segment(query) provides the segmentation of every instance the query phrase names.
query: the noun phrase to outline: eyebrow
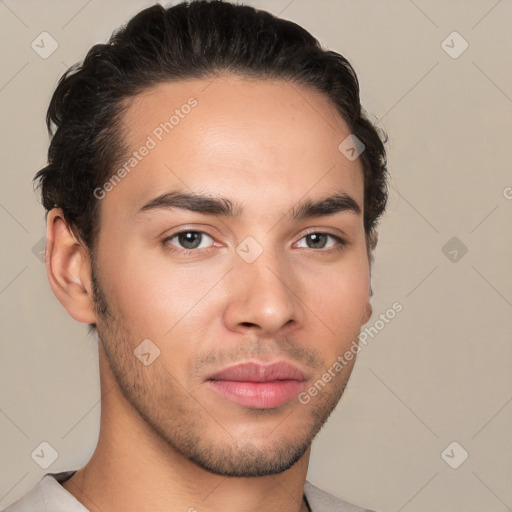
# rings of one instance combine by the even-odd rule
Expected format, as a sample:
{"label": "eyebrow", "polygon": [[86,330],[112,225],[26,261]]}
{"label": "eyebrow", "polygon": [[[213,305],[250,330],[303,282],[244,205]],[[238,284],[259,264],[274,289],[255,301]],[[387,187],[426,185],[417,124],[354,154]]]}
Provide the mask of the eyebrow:
{"label": "eyebrow", "polygon": [[218,198],[206,196],[194,193],[184,193],[177,191],[172,191],[160,195],[151,200],[139,209],[137,214],[150,211],[162,209],[172,209],[176,208],[209,215],[232,217],[238,216],[241,212],[240,206],[236,206],[228,199],[220,197]]}
{"label": "eyebrow", "polygon": [[[232,203],[228,198],[206,196],[194,193],[185,193],[177,191],[173,191],[159,195],[138,209],[137,214],[164,209],[181,209],[203,214],[224,217],[239,217],[243,211],[242,205]],[[361,208],[352,197],[345,193],[339,193],[317,200],[306,200],[294,206],[289,212],[291,219],[297,221],[316,216],[328,216],[343,212],[350,212],[357,215],[361,215]]]}
{"label": "eyebrow", "polygon": [[352,197],[345,193],[341,193],[318,200],[307,200],[300,203],[291,210],[290,214],[293,220],[300,220],[316,216],[327,216],[336,214],[342,212],[351,212],[357,215],[361,215],[361,209],[357,202]]}

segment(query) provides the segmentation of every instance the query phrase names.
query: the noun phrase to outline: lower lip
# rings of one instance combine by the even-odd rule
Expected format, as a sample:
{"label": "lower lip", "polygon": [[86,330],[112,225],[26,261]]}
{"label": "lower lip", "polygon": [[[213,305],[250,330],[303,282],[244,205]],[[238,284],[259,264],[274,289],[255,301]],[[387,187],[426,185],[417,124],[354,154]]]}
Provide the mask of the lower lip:
{"label": "lower lip", "polygon": [[247,382],[223,380],[210,380],[209,383],[217,392],[237,404],[251,408],[264,409],[276,408],[288,402],[294,398],[303,390],[305,383],[301,381],[293,380],[281,380],[265,382]]}

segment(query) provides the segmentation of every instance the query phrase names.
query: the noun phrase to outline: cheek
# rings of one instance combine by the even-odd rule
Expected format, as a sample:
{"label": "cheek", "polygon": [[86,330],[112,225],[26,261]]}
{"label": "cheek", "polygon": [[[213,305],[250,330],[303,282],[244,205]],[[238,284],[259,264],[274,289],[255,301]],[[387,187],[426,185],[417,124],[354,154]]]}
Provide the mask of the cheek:
{"label": "cheek", "polygon": [[118,258],[105,257],[102,261],[102,284],[111,305],[125,326],[133,335],[163,340],[165,335],[171,336],[170,332],[189,322],[189,318],[195,317],[196,310],[202,310],[203,297],[211,295],[212,286],[225,271],[216,265],[199,265],[189,264],[177,266],[165,253],[165,249],[146,251],[125,248],[117,253],[123,256]]}
{"label": "cheek", "polygon": [[305,278],[303,285],[307,295],[307,304],[311,309],[335,335],[339,343],[343,345],[350,343],[358,336],[369,299],[369,269],[363,254],[361,258],[335,268],[326,269],[321,275],[316,274],[314,279]]}

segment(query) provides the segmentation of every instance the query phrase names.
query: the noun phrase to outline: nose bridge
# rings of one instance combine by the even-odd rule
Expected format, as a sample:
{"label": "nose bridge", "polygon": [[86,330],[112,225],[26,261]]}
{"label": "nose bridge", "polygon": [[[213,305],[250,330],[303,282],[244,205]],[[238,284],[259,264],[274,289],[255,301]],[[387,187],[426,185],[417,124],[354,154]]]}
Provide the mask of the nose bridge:
{"label": "nose bridge", "polygon": [[230,273],[233,284],[226,310],[226,321],[231,329],[238,329],[242,326],[258,327],[268,334],[276,331],[291,321],[300,322],[302,318],[300,304],[294,291],[295,281],[283,254],[278,250],[268,245],[257,247],[254,240],[246,240],[246,246],[243,241],[237,248],[237,253],[234,259],[234,268]]}
{"label": "nose bridge", "polygon": [[276,250],[266,250],[253,263],[247,264],[246,262],[240,265],[242,274],[247,276],[248,282],[250,280],[253,293],[263,294],[270,299],[273,297],[278,298],[282,295],[287,297],[291,292],[290,288],[292,284],[287,282],[291,280],[291,273],[287,267],[286,263]]}

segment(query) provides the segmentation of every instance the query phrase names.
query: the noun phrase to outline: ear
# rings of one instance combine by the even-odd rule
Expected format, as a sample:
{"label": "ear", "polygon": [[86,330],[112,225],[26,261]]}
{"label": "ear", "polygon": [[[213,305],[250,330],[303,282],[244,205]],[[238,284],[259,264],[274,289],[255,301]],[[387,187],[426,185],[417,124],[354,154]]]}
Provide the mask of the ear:
{"label": "ear", "polygon": [[91,263],[87,251],[77,240],[65,220],[62,210],[54,207],[47,215],[47,241],[45,255],[46,269],[50,285],[55,295],[71,317],[82,323],[91,324],[96,323],[96,316],[93,308],[91,274]]}
{"label": "ear", "polygon": [[372,261],[370,261],[369,270],[369,278],[368,295],[368,299],[366,304],[364,307],[364,309],[362,317],[362,325],[366,324],[369,320],[371,317],[373,313],[373,308],[370,302],[370,300],[373,295],[371,280]]}
{"label": "ear", "polygon": [[373,313],[373,309],[371,304],[368,299],[367,305],[366,303],[365,310],[363,316],[362,325],[366,324],[369,320],[371,317]]}

